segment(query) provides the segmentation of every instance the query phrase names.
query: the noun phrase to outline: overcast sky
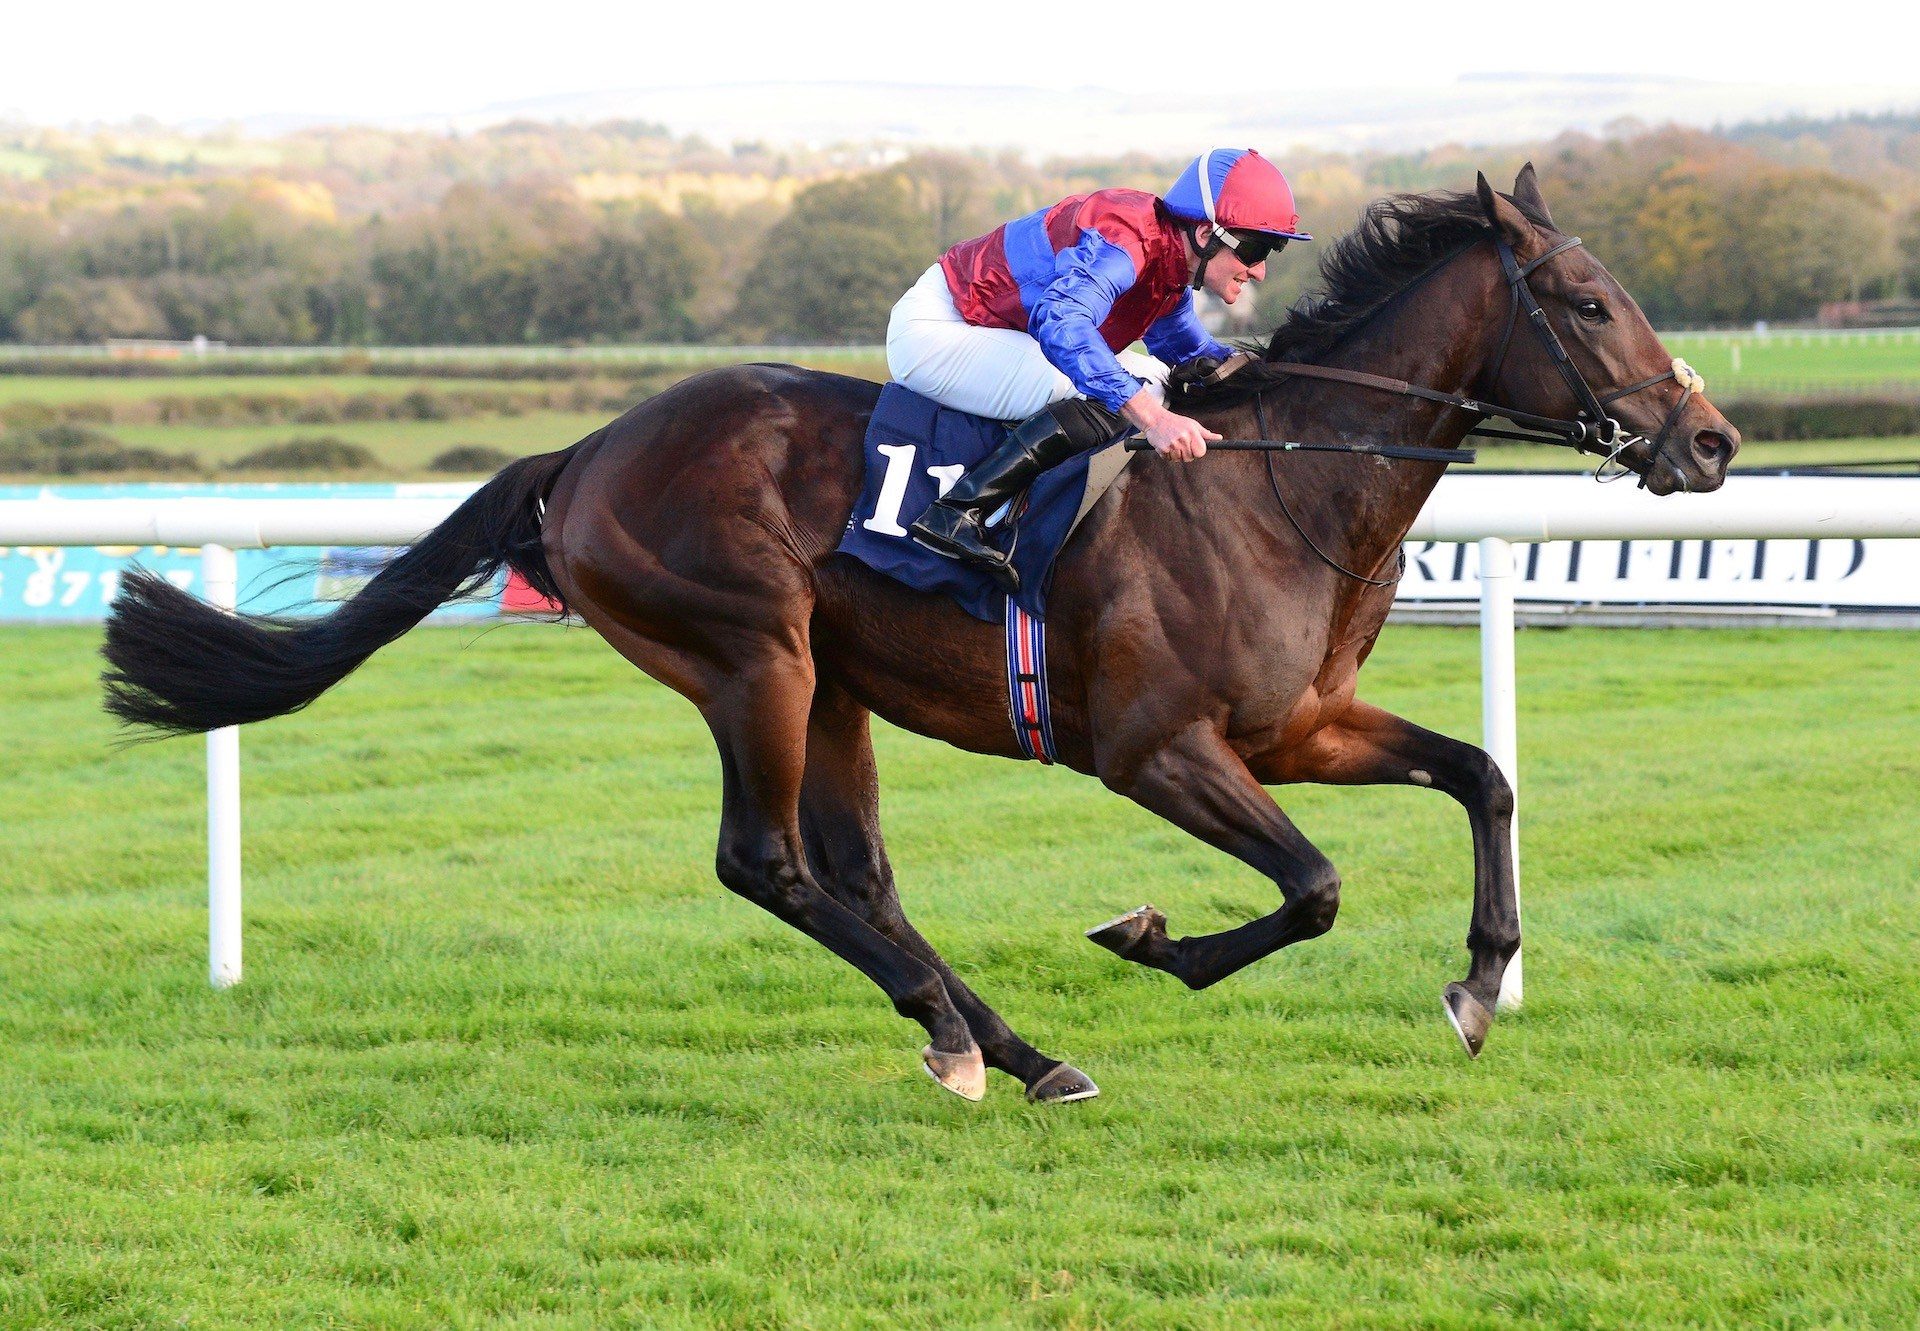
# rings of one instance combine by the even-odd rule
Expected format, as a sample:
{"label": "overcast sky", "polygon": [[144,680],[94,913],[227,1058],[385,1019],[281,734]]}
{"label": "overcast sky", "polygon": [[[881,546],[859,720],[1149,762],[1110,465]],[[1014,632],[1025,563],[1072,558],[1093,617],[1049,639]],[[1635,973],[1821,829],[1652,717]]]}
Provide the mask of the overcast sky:
{"label": "overcast sky", "polygon": [[1596,5],[1563,0],[1446,5],[1262,0],[1239,4],[961,1],[951,4],[728,1],[598,4],[569,0],[509,3],[334,0],[324,5],[97,0],[90,3],[8,5],[0,115],[48,124],[152,116],[169,121],[285,114],[349,118],[454,115],[516,100],[626,88],[713,85],[781,79],[1168,90],[1182,85],[1246,91],[1436,86],[1488,71],[1645,75],[1736,83],[1910,89],[1920,107],[1920,22],[1909,4],[1839,0],[1796,6],[1632,0]]}

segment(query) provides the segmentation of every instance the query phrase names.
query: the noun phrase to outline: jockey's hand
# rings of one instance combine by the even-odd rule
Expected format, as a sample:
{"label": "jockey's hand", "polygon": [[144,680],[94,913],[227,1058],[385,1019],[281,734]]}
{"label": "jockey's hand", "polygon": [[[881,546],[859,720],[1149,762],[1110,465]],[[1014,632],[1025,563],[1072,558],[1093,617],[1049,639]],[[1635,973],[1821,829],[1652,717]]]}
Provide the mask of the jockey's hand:
{"label": "jockey's hand", "polygon": [[1208,430],[1197,421],[1170,411],[1164,411],[1160,417],[1145,427],[1145,437],[1159,455],[1169,460],[1190,461],[1205,456],[1207,442],[1220,440],[1221,436]]}
{"label": "jockey's hand", "polygon": [[1207,442],[1220,440],[1221,436],[1208,430],[1197,421],[1166,409],[1148,390],[1144,390],[1124,406],[1123,414],[1140,429],[1150,444],[1161,457],[1171,460],[1190,461],[1205,456]]}

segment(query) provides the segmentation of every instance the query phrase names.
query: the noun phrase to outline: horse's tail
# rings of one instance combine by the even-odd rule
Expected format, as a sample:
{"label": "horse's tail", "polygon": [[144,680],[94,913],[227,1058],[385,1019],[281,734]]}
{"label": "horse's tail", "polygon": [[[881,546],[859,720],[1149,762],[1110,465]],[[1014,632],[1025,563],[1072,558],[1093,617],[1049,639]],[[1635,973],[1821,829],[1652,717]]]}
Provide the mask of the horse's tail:
{"label": "horse's tail", "polygon": [[306,620],[230,613],[199,600],[153,573],[138,569],[124,579],[107,620],[103,652],[110,666],[104,677],[107,709],[125,723],[165,734],[194,733],[274,717],[301,709],[443,603],[485,585],[503,565],[521,574],[532,588],[565,607],[542,547],[540,527],[543,500],[577,446],[515,461],[468,498],[446,520],[382,569],[360,592],[327,616]]}

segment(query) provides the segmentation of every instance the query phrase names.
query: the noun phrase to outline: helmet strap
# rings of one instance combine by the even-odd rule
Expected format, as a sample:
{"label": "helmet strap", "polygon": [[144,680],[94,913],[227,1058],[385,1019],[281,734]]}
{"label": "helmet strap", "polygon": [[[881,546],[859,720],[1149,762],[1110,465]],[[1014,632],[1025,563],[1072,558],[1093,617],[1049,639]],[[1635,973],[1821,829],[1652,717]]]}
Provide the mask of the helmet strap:
{"label": "helmet strap", "polygon": [[1207,269],[1211,259],[1219,254],[1226,246],[1224,236],[1217,224],[1213,224],[1213,231],[1205,245],[1200,245],[1195,238],[1197,223],[1185,222],[1182,229],[1189,246],[1198,257],[1200,261],[1191,281],[1191,289],[1197,291],[1203,289]]}

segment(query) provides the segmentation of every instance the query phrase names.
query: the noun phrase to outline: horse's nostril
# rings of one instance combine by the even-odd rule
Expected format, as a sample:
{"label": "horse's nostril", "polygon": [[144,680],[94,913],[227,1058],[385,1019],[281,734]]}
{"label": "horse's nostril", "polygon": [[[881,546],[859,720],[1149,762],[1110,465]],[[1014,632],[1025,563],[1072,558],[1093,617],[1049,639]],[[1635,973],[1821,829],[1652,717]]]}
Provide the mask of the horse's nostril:
{"label": "horse's nostril", "polygon": [[1737,449],[1737,445],[1727,436],[1717,431],[1704,430],[1695,435],[1693,442],[1693,451],[1702,464],[1710,466],[1723,466],[1730,461]]}

